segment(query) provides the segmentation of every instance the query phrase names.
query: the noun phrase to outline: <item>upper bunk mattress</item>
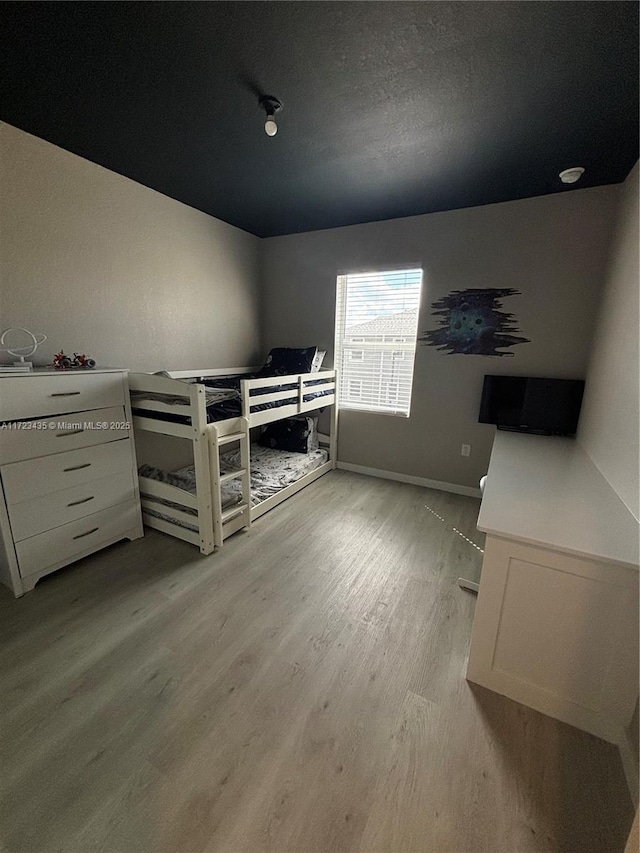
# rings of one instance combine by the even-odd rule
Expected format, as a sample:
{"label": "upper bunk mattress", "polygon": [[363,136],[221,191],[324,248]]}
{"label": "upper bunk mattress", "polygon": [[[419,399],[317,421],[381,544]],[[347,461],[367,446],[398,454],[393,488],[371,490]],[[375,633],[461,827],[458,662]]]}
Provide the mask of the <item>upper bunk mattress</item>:
{"label": "upper bunk mattress", "polygon": [[[242,416],[242,402],[240,388],[241,378],[233,377],[218,377],[214,380],[208,379],[202,380],[205,387],[207,423],[211,423]],[[297,403],[298,384],[275,385],[250,391],[250,397],[255,398],[274,392],[291,390],[292,394],[291,398],[263,403],[252,403],[251,408],[252,412],[263,411]],[[145,399],[163,402],[169,405],[186,403],[184,397],[145,392],[133,391],[131,395],[132,407],[140,414],[144,415],[146,410],[144,404]],[[189,424],[191,419],[182,415],[154,411],[149,415],[157,420]],[[320,390],[304,393],[303,398],[305,403],[315,399],[335,394],[334,390]],[[324,383],[320,378],[318,385]],[[307,389],[314,383],[308,383]],[[277,376],[273,380],[277,383]],[[319,401],[318,406],[323,406]]]}

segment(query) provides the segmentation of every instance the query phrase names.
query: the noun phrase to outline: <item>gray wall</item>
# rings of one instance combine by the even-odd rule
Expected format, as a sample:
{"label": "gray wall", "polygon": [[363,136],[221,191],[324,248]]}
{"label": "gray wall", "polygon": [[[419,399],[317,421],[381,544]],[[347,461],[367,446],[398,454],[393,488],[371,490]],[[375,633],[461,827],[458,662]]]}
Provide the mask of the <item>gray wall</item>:
{"label": "gray wall", "polygon": [[639,365],[640,361],[639,342],[640,323],[639,304],[640,277],[639,268],[639,168],[637,163],[623,185],[615,235],[592,351],[578,438],[596,465],[636,518],[640,518],[639,502],[640,474],[638,467],[640,452]]}
{"label": "gray wall", "polygon": [[253,236],[8,125],[0,123],[0,329],[19,325],[49,336],[34,360],[45,364],[58,349],[91,353],[102,364],[145,370],[251,364],[261,357],[259,316],[258,271],[260,241]]}
{"label": "gray wall", "polygon": [[[345,411],[340,414],[339,460],[391,472],[473,487],[486,470],[494,428],[476,423],[484,373],[501,373],[582,378],[586,372],[597,304],[604,273],[619,187],[601,187],[488,206],[268,239],[262,242],[265,347],[320,345],[332,359],[336,280],[337,273],[373,268],[382,269],[417,264],[425,270],[419,331],[435,327],[431,303],[455,289],[513,286],[523,294],[506,300],[504,309],[516,313],[522,334],[532,341],[512,348],[513,357],[489,357],[445,354],[423,344],[417,350],[411,415],[410,419]],[[461,443],[472,444],[471,458],[460,457]]]}

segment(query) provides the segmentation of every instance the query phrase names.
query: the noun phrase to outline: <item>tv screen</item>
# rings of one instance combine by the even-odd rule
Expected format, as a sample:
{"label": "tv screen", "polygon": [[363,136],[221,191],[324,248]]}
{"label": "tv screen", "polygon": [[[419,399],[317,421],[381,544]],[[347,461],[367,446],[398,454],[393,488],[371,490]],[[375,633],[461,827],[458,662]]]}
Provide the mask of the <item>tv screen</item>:
{"label": "tv screen", "polygon": [[585,381],[573,380],[507,376],[485,375],[478,422],[494,424],[500,428],[542,434],[574,435],[577,428]]}

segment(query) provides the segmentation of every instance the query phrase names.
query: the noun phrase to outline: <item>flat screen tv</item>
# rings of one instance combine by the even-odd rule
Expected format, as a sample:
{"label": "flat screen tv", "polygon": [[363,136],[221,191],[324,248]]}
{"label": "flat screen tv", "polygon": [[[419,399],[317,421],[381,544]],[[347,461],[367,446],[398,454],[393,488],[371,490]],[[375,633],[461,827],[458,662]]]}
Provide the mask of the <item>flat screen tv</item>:
{"label": "flat screen tv", "polygon": [[496,424],[498,428],[547,435],[572,435],[576,434],[585,381],[561,379],[494,375],[485,375],[478,422]]}

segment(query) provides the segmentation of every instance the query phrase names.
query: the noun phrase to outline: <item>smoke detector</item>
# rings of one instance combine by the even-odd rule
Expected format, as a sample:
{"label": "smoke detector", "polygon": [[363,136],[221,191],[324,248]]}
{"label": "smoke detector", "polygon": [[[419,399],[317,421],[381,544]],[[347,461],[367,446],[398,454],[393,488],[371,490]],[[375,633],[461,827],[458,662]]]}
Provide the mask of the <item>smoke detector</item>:
{"label": "smoke detector", "polygon": [[572,184],[578,181],[581,177],[585,170],[584,168],[580,167],[573,167],[563,171],[558,174],[562,182],[568,184]]}

